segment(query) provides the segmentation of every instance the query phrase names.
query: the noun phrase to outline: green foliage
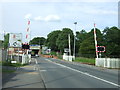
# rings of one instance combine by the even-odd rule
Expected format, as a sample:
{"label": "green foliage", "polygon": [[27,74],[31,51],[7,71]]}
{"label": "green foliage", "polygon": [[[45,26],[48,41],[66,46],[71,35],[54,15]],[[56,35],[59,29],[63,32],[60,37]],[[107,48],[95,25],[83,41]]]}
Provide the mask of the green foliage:
{"label": "green foliage", "polygon": [[8,48],[9,40],[9,34],[6,34],[4,37],[4,43],[3,41],[4,45],[3,43],[5,49]]}
{"label": "green foliage", "polygon": [[80,45],[79,52],[80,56],[85,57],[95,57],[95,47],[94,43],[92,39],[92,37],[89,38],[83,41]]}
{"label": "green foliage", "polygon": [[95,65],[95,59],[90,58],[86,58],[78,57],[73,61],[76,62],[80,62],[84,63],[91,64]]}
{"label": "green foliage", "polygon": [[106,27],[103,31],[103,35],[104,41],[106,48],[106,53],[105,53],[107,57],[120,57],[120,29],[118,29],[118,28],[114,26],[115,27],[108,28],[110,27]]}
{"label": "green foliage", "polygon": [[14,70],[12,70],[2,69],[2,73],[12,73],[16,71]]}
{"label": "green foliage", "polygon": [[0,40],[0,48],[3,48],[3,42],[4,41]]}
{"label": "green foliage", "polygon": [[77,55],[79,52],[80,45],[87,37],[87,32],[84,30],[79,31],[81,32],[76,32],[76,51],[75,49]]}
{"label": "green foliage", "polygon": [[67,28],[63,28],[61,33],[59,35],[57,39],[56,44],[58,46],[58,50],[59,48],[63,54],[64,48],[68,48],[69,47],[68,42],[68,34],[70,34],[71,42],[71,47],[73,47],[73,41],[74,37],[73,32],[71,29]]}
{"label": "green foliage", "polygon": [[39,45],[44,45],[44,44],[46,40],[44,37],[37,37],[33,38],[30,42],[30,44]]}
{"label": "green foliage", "polygon": [[56,56],[57,55],[56,52],[53,51],[49,54],[51,55],[55,55]]}
{"label": "green foliage", "polygon": [[[78,55],[83,57],[87,57],[92,58],[90,57],[95,57],[95,47],[94,34],[94,30],[93,28],[90,32],[86,33],[80,33],[81,37],[84,37],[81,42],[80,44],[79,53]],[[100,30],[96,28],[97,40],[99,43],[97,44],[101,46],[103,41],[101,31]]]}
{"label": "green foliage", "polygon": [[57,39],[59,35],[61,32],[60,30],[55,30],[57,31],[54,31],[48,34],[47,36],[47,40],[46,40],[47,42],[47,46],[50,48],[52,49],[50,50],[57,51],[59,50],[57,45],[56,44]]}
{"label": "green foliage", "polygon": [[15,63],[11,63],[9,60],[8,62],[6,61],[4,62],[2,62],[2,66],[8,66],[19,67],[27,65],[27,64]]}
{"label": "green foliage", "polygon": [[[101,34],[101,29],[100,31],[97,27],[96,30],[97,38],[97,42],[98,46],[105,46],[106,48],[106,52],[102,53],[102,56],[105,57],[105,56],[110,57],[120,57],[120,29],[114,26],[115,27],[108,28],[110,27],[106,27]],[[94,33],[94,29],[90,29],[92,30],[89,32],[84,31],[86,30],[81,30],[80,32],[76,32],[76,55],[82,57],[94,58],[96,57],[95,52],[96,51],[95,48]],[[73,50],[74,38],[73,31],[69,28],[63,28],[62,31],[58,30],[52,32],[47,35],[46,45],[50,48],[53,50],[51,51],[59,51],[63,53],[64,52],[64,48],[68,48],[69,47],[68,38],[68,34],[70,34],[71,40],[71,50]]]}

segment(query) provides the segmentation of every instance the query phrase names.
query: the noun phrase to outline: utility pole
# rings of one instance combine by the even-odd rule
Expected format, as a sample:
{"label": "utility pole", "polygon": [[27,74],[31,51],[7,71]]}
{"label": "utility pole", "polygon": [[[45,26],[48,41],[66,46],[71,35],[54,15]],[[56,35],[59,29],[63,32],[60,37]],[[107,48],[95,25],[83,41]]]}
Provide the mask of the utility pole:
{"label": "utility pole", "polygon": [[69,56],[71,56],[71,50],[70,39],[70,34],[68,34],[68,38],[69,44]]}
{"label": "utility pole", "polygon": [[75,26],[74,37],[74,47],[73,54],[74,58],[73,58],[75,61],[75,49],[76,37],[76,28],[77,22],[74,22]]}

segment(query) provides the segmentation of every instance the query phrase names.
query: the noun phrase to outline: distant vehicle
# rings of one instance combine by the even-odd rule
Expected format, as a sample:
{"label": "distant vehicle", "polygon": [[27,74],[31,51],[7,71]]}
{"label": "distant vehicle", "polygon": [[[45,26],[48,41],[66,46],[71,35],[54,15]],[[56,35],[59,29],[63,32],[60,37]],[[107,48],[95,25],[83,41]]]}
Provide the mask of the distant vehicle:
{"label": "distant vehicle", "polygon": [[39,55],[37,54],[34,56],[39,57]]}

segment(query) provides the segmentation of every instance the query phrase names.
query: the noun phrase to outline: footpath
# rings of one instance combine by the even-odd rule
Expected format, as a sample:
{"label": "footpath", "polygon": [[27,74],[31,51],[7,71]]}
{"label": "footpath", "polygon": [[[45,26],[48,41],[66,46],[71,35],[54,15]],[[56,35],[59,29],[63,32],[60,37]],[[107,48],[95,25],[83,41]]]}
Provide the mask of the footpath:
{"label": "footpath", "polygon": [[22,67],[16,68],[16,71],[12,73],[8,74],[3,74],[2,78],[3,76],[2,85],[2,90],[10,90],[8,89],[12,90],[12,88],[22,88],[20,89],[24,88],[22,89],[29,88],[31,89],[32,88],[36,89],[34,88],[40,88],[44,89],[45,87],[44,83],[42,79],[39,71],[35,69],[36,66],[35,61],[33,58],[31,64],[27,65]]}

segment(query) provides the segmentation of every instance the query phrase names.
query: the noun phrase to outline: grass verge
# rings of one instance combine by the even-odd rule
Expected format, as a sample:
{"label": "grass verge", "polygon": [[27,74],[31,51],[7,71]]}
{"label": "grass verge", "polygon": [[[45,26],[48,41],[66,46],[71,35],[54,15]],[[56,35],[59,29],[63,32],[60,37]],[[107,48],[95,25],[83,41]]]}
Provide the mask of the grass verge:
{"label": "grass verge", "polygon": [[16,71],[14,70],[2,69],[2,72],[5,73],[12,73]]}
{"label": "grass verge", "polygon": [[2,62],[2,66],[10,66],[17,67],[21,67],[27,65],[29,64],[26,64],[16,63],[6,62]]}
{"label": "grass verge", "polygon": [[75,57],[77,58],[73,61],[75,62],[79,62],[87,64],[95,65],[95,59],[89,58]]}
{"label": "grass verge", "polygon": [[0,61],[0,65],[2,65],[2,61]]}

